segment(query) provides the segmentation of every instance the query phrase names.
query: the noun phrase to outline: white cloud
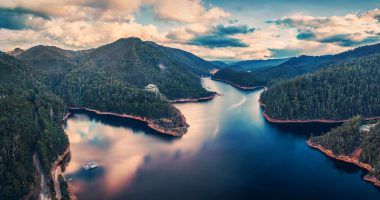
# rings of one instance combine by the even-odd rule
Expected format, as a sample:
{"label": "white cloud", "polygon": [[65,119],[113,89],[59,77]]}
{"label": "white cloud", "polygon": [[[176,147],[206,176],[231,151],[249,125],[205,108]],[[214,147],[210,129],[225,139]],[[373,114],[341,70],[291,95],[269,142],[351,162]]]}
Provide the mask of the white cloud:
{"label": "white cloud", "polygon": [[375,9],[373,10],[359,14],[348,14],[343,16],[321,17],[317,17],[300,15],[296,15],[282,18],[283,19],[268,21],[283,28],[296,28],[299,32],[297,36],[298,40],[315,41],[321,43],[330,43],[345,47],[352,47],[367,44],[374,43],[380,40],[380,9]]}
{"label": "white cloud", "polygon": [[213,22],[230,17],[230,13],[226,12],[226,11],[218,7],[205,8],[201,0],[156,0],[152,1],[154,11],[156,15],[159,19],[181,22],[186,23]]}

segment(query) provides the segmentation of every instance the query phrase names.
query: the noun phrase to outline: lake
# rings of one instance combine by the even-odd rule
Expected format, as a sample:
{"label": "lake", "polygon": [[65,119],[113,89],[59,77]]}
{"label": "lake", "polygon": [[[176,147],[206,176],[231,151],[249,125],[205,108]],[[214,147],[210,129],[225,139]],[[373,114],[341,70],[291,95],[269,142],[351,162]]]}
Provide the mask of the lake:
{"label": "lake", "polygon": [[[175,138],[159,134],[147,128],[144,123],[110,116],[101,116],[83,111],[74,111],[66,123],[65,130],[69,137],[71,148],[71,159],[64,174],[78,199],[275,199],[380,199],[380,190],[362,179],[366,172],[353,165],[333,160],[316,150],[309,148],[305,142],[311,134],[318,134],[331,128],[320,124],[304,126],[296,125],[279,127],[265,121],[258,100],[262,90],[252,91],[242,91],[224,83],[203,79],[204,87],[224,95],[207,102],[179,104],[174,105],[184,114],[190,127],[187,134],[180,138]],[[93,170],[86,171],[81,166],[90,161],[96,161],[101,166]]]}

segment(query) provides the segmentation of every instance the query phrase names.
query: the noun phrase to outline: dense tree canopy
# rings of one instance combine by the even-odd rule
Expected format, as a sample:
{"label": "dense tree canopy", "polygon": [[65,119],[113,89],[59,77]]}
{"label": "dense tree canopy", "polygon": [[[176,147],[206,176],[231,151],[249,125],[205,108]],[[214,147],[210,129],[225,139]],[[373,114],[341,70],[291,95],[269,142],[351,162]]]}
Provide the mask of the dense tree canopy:
{"label": "dense tree canopy", "polygon": [[365,58],[349,61],[338,65],[334,65],[314,73],[277,83],[270,87],[268,91],[262,94],[261,99],[266,105],[266,113],[271,117],[276,119],[299,120],[322,119],[329,119],[334,120],[347,119],[355,115],[361,115],[366,118],[371,117],[380,116],[380,56],[371,56]]}
{"label": "dense tree canopy", "polygon": [[60,98],[52,93],[41,83],[36,78],[36,74],[20,62],[13,58],[0,52],[0,134],[0,199],[18,199],[29,192],[34,183],[35,168],[33,164],[33,155],[35,151],[38,154],[42,164],[42,168],[48,177],[52,163],[57,157],[67,146],[68,140],[61,127],[61,121],[65,111],[65,107]]}

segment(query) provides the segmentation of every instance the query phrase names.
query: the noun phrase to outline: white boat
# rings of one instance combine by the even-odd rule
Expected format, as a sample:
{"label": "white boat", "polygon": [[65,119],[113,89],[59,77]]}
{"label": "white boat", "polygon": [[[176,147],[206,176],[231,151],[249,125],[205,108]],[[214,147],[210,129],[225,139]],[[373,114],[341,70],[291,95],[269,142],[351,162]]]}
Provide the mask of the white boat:
{"label": "white boat", "polygon": [[82,167],[86,170],[89,170],[97,168],[97,167],[100,165],[95,162],[90,162],[86,164]]}

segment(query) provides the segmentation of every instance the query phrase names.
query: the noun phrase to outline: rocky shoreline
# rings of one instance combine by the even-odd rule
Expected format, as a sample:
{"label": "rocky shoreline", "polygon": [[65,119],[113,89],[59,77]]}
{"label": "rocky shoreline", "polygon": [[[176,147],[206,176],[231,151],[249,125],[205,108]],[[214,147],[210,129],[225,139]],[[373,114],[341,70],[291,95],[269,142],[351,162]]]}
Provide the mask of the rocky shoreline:
{"label": "rocky shoreline", "polygon": [[207,101],[212,99],[218,96],[222,96],[222,94],[215,93],[215,94],[209,96],[197,98],[185,98],[173,100],[170,101],[170,103],[183,103],[194,102]]}
{"label": "rocky shoreline", "polygon": [[186,133],[189,126],[186,122],[186,120],[183,114],[179,112],[181,119],[184,123],[185,125],[185,129],[180,131],[176,131],[170,130],[165,129],[156,124],[151,120],[145,117],[137,116],[126,114],[121,114],[110,112],[104,112],[88,108],[82,107],[83,108],[71,107],[68,109],[75,110],[84,110],[95,113],[99,115],[110,115],[119,117],[132,119],[140,121],[146,122],[148,126],[149,127],[154,130],[163,134],[171,135],[173,136],[180,137]]}
{"label": "rocky shoreline", "polygon": [[220,79],[211,79],[213,80],[223,82],[231,85],[239,89],[244,90],[254,90],[262,88],[265,88],[265,86],[242,86],[231,82],[226,80]]}
{"label": "rocky shoreline", "polygon": [[[325,148],[320,145],[314,143],[309,140],[306,143],[311,147],[317,149],[322,152],[326,155],[337,160],[339,160],[345,162],[354,164],[361,168],[365,169],[366,170],[371,173],[373,171],[373,167],[366,163],[360,162],[358,159],[359,156],[361,152],[361,150],[360,148],[356,149],[352,155],[351,156],[345,155],[336,155],[330,150]],[[371,176],[368,174],[363,177],[364,181],[365,180],[372,183],[374,185],[378,187],[380,187],[380,180],[376,179],[376,178]]]}

